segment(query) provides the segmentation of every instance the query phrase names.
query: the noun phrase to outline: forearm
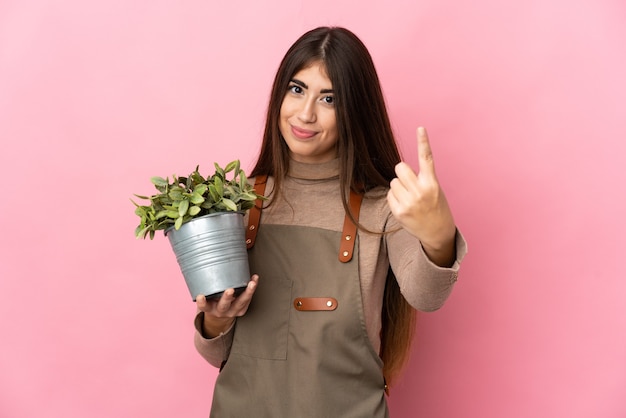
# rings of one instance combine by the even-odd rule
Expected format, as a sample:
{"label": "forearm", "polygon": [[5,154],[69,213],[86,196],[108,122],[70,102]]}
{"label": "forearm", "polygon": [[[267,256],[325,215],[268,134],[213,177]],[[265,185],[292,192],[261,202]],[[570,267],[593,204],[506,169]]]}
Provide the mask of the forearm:
{"label": "forearm", "polygon": [[224,333],[231,328],[236,318],[220,318],[208,315],[202,315],[203,318],[201,326],[202,334],[203,337],[209,339],[217,337]]}
{"label": "forearm", "polygon": [[421,311],[433,311],[438,309],[444,304],[451,292],[457,279],[461,261],[467,252],[467,245],[460,232],[456,231],[453,246],[454,259],[446,266],[440,266],[432,260],[418,240],[406,232],[401,230],[388,237],[387,241],[389,261],[400,286],[403,295],[412,306]]}
{"label": "forearm", "polygon": [[444,232],[440,235],[444,237],[438,242],[430,244],[425,242],[421,242],[424,251],[429,259],[437,266],[447,268],[452,267],[456,259],[456,236],[457,232],[456,227],[453,226],[449,231]]}
{"label": "forearm", "polygon": [[204,314],[200,311],[196,317],[194,323],[196,330],[194,337],[194,344],[199,354],[208,362],[215,367],[220,367],[224,361],[228,359],[233,339],[235,321],[228,329],[213,338],[206,338],[204,333],[203,326]]}

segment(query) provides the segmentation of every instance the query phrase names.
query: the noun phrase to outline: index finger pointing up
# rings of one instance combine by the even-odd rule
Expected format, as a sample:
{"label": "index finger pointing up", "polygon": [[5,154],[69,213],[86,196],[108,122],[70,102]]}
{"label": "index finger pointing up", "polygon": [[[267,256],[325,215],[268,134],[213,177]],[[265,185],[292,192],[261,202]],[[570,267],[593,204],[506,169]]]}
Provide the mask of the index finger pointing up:
{"label": "index finger pointing up", "polygon": [[417,132],[417,143],[419,163],[419,168],[421,174],[423,172],[435,176],[434,160],[427,133],[425,127],[418,127]]}

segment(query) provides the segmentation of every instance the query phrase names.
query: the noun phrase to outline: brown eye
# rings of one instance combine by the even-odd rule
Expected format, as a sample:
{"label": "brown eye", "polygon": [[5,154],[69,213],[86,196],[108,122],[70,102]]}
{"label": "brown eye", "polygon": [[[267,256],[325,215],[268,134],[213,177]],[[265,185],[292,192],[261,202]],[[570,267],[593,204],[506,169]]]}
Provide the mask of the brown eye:
{"label": "brown eye", "polygon": [[290,85],[288,89],[289,89],[289,91],[295,94],[301,94],[303,91],[302,87],[301,87],[297,85]]}

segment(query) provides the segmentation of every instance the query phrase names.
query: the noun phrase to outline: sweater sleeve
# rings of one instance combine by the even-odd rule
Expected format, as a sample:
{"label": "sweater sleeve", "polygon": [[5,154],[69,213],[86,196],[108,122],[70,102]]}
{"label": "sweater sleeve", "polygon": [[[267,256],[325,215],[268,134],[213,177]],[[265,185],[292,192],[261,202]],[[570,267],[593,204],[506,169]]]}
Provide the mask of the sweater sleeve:
{"label": "sweater sleeve", "polygon": [[450,268],[439,267],[431,261],[426,254],[419,240],[401,227],[390,214],[388,231],[393,231],[386,235],[386,243],[390,265],[395,275],[403,295],[410,304],[417,310],[428,312],[441,308],[449,296],[458,277],[460,264],[467,252],[467,243],[457,228],[455,239],[456,253],[456,260]]}
{"label": "sweater sleeve", "polygon": [[200,355],[208,362],[215,367],[221,367],[224,361],[228,359],[231,349],[236,321],[231,326],[227,331],[214,338],[204,338],[202,331],[202,322],[204,319],[204,312],[198,312],[195,318],[194,323],[195,328],[194,341],[195,346]]}

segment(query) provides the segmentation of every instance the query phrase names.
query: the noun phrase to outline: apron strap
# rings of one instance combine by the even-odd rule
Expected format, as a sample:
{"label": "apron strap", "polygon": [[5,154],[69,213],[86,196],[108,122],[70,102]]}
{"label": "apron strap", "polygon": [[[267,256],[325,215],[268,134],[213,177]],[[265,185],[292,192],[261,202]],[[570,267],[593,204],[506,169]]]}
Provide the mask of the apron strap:
{"label": "apron strap", "polygon": [[[257,199],[254,207],[249,210],[249,220],[246,232],[246,241],[247,249],[253,248],[257,233],[263,206],[263,200]],[[263,196],[267,182],[267,175],[258,175],[255,180],[254,189],[257,194]]]}
{"label": "apron strap", "polygon": [[[356,236],[357,226],[350,218],[347,213],[344,222],[339,251],[339,261],[344,263],[348,262],[352,259]],[[254,246],[264,202],[260,199],[257,199],[254,207],[250,209],[248,226],[246,232],[246,244],[248,250]],[[358,222],[361,203],[364,195],[355,192],[351,189],[349,203],[351,212],[356,222]],[[267,182],[267,175],[258,175],[255,180],[254,189],[257,194],[264,195],[265,189]]]}
{"label": "apron strap", "polygon": [[[355,242],[356,238],[357,226],[350,218],[347,213],[345,216],[339,252],[339,261],[346,263],[352,259]],[[350,211],[357,223],[359,219],[360,208],[363,196],[364,195],[354,192],[351,188],[349,201],[350,207]]]}

